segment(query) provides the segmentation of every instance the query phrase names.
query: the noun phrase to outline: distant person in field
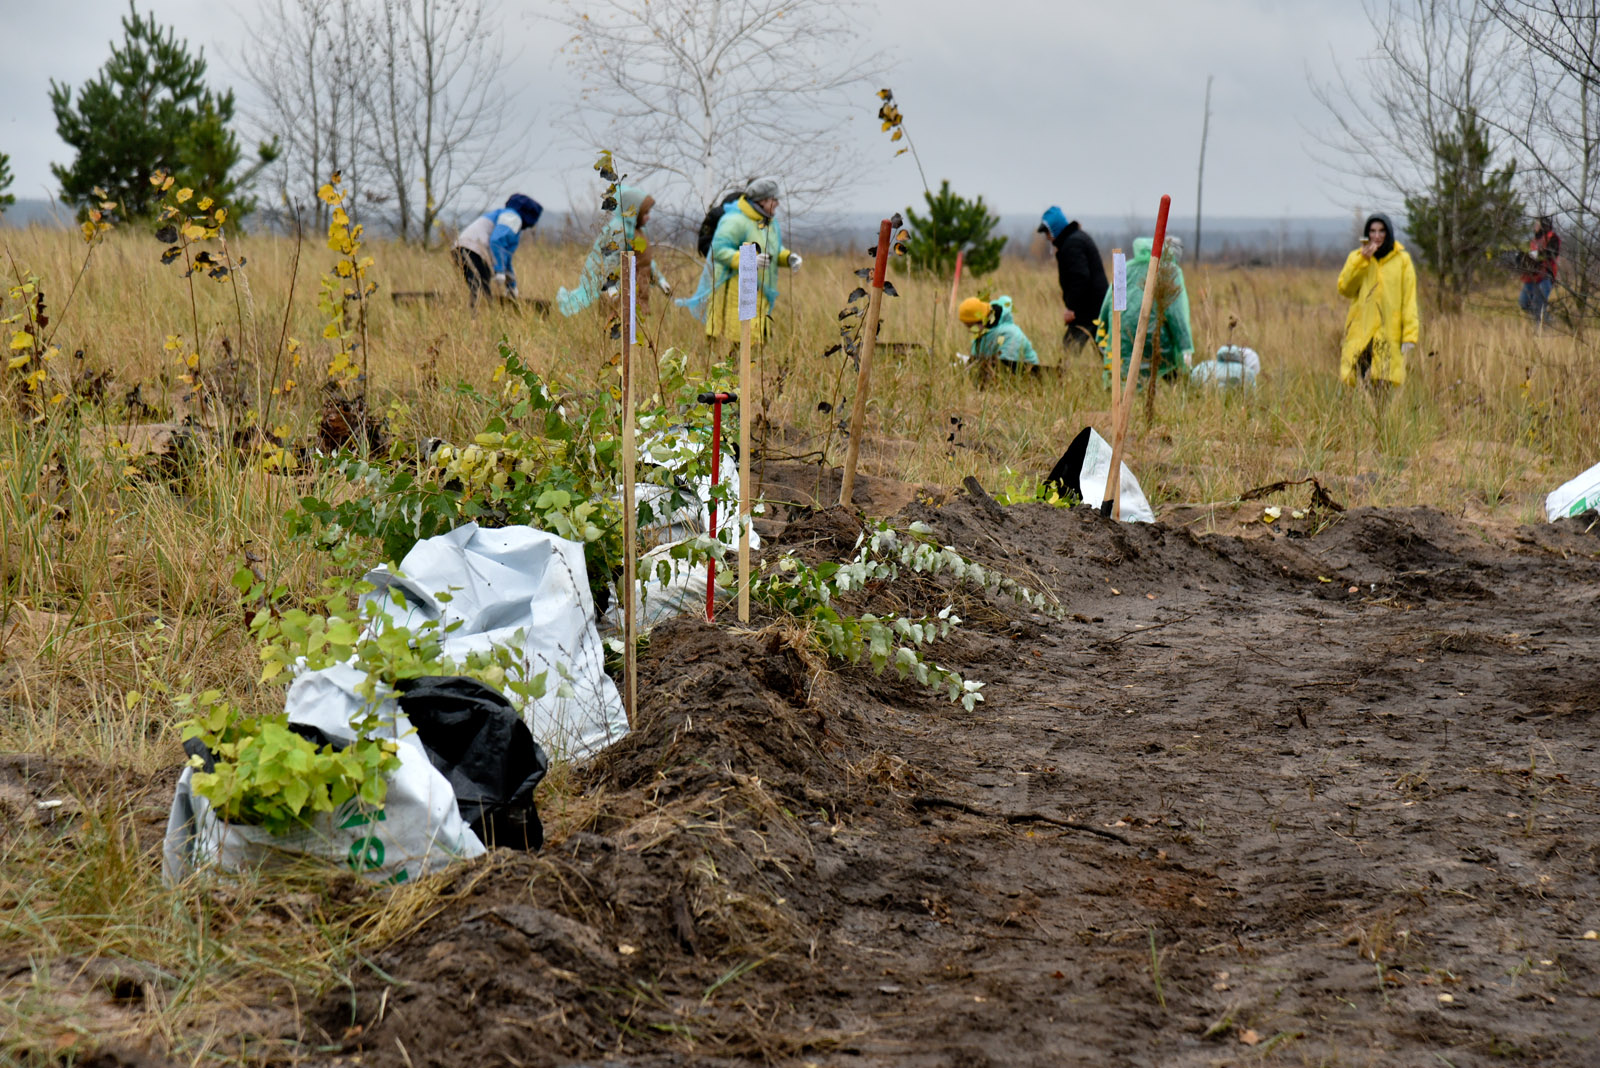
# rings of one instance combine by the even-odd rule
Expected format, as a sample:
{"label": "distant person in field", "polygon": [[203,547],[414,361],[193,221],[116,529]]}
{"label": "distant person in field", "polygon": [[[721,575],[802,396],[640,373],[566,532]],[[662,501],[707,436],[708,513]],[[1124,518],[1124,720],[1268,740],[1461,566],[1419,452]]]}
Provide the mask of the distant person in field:
{"label": "distant person in field", "polygon": [[[1191,362],[1194,345],[1190,308],[1184,276],[1181,268],[1182,244],[1176,237],[1167,236],[1164,243],[1161,266],[1156,275],[1151,317],[1140,362],[1140,382],[1146,381],[1153,372],[1165,379],[1172,379],[1186,373]],[[1138,321],[1153,257],[1154,237],[1139,237],[1132,243],[1132,257],[1127,264],[1127,306],[1121,314],[1120,344],[1121,375],[1125,378],[1131,366]],[[1108,386],[1112,357],[1110,350],[1109,325],[1113,315],[1113,290],[1107,289],[1103,295],[1098,314],[1097,338],[1104,356],[1105,379]],[[1156,369],[1156,347],[1159,342],[1159,365]]]}
{"label": "distant person in field", "polygon": [[1052,206],[1043,213],[1039,232],[1048,234],[1054,247],[1062,298],[1065,305],[1063,346],[1071,351],[1095,340],[1094,323],[1108,288],[1108,281],[1098,248],[1076,220],[1069,220],[1060,207]]}
{"label": "distant person in field", "polygon": [[752,327],[752,343],[763,344],[771,334],[771,312],[778,298],[777,277],[780,266],[798,272],[803,261],[800,255],[783,246],[780,227],[774,216],[779,204],[778,181],[769,178],[753,181],[743,196],[727,207],[716,227],[696,294],[677,302],[704,321],[706,338],[736,340],[740,337],[738,286],[739,248],[749,242],[757,246],[758,308]]}
{"label": "distant person in field", "polygon": [[1560,238],[1554,231],[1552,217],[1545,215],[1538,218],[1525,261],[1519,305],[1536,324],[1543,325],[1549,298],[1557,273],[1560,250]]}
{"label": "distant person in field", "polygon": [[1038,368],[1039,360],[1034,346],[1014,319],[1012,300],[1009,296],[998,296],[992,301],[985,301],[976,297],[967,298],[958,306],[959,321],[968,327],[971,336],[970,357],[975,360],[997,360],[1003,368],[1015,372]]}
{"label": "distant person in field", "polygon": [[616,194],[617,205],[595,240],[585,263],[579,285],[572,290],[561,287],[557,295],[557,305],[562,315],[570,317],[592,304],[602,294],[615,299],[619,295],[623,253],[630,250],[636,253],[636,278],[639,285],[637,300],[640,310],[647,310],[651,284],[658,287],[669,296],[672,288],[653,260],[645,229],[655,199],[636,187],[621,185]]}
{"label": "distant person in field", "polygon": [[1372,214],[1365,223],[1365,243],[1350,253],[1337,281],[1338,294],[1350,300],[1341,355],[1340,378],[1350,388],[1365,382],[1383,395],[1405,382],[1406,362],[1418,339],[1419,327],[1415,268],[1406,250],[1395,239],[1393,225],[1385,214]]}
{"label": "distant person in field", "polygon": [[497,284],[505,294],[514,299],[518,296],[518,287],[512,261],[523,231],[533,229],[542,214],[542,206],[524,194],[513,194],[504,207],[487,211],[462,229],[452,249],[452,256],[462,271],[469,291],[469,302],[475,307],[479,297],[488,295]]}

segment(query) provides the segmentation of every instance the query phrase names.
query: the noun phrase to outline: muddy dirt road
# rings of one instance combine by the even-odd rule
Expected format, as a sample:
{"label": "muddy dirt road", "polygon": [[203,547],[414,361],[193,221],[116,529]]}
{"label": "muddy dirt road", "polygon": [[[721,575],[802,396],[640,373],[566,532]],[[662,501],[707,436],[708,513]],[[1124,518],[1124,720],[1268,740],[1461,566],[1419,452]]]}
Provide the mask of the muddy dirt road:
{"label": "muddy dirt road", "polygon": [[[340,1046],[336,1059],[383,1065],[1226,1065],[1600,1064],[1600,910],[1600,755],[1596,749],[1600,534],[1555,526],[1490,533],[1427,510],[1350,512],[1313,536],[1197,537],[1181,526],[1117,526],[1082,509],[992,508],[960,495],[939,509],[913,505],[900,517],[1058,597],[1061,621],[924,582],[911,609],[955,602],[968,624],[936,657],[987,683],[985,702],[969,713],[888,677],[825,671],[779,627],[743,635],[685,620],[656,630],[641,675],[645,725],[545,810],[554,842],[539,858],[501,854],[460,872],[432,915],[375,959],[378,971],[315,1006],[306,1039]],[[778,540],[818,556],[848,555],[855,529],[844,516],[798,516]]]}

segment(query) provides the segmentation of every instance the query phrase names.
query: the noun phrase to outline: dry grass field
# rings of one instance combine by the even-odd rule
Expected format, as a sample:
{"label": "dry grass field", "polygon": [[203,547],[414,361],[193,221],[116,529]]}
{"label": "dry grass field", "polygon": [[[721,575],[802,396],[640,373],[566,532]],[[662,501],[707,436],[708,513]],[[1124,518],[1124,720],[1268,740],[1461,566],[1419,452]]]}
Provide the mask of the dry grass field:
{"label": "dry grass field", "polygon": [[[0,229],[8,285],[39,276],[57,349],[35,411],[12,376],[0,407],[0,893],[0,1057],[61,1064],[108,1047],[191,1063],[319,1062],[318,1037],[295,1029],[303,998],[336,999],[373,974],[375,953],[470,891],[471,879],[428,883],[388,896],[349,880],[238,881],[206,894],[161,883],[158,817],[181,759],[172,696],[215,686],[268,706],[282,695],[253,686],[260,669],[229,578],[244,561],[295,588],[309,588],[336,565],[283,533],[283,512],[311,486],[307,477],[264,471],[251,450],[230,443],[245,424],[264,424],[289,445],[314,442],[332,350],[316,305],[318,281],[336,259],[320,239],[293,240],[245,235],[231,244],[247,265],[223,283],[158,262],[162,246],[143,233],[113,232],[90,256],[76,233]],[[1600,376],[1590,343],[1553,330],[1536,337],[1515,311],[1512,283],[1467,314],[1444,318],[1423,305],[1423,332],[1406,387],[1385,412],[1336,380],[1343,309],[1330,271],[1204,267],[1188,271],[1199,359],[1228,341],[1257,348],[1265,371],[1256,391],[1230,394],[1162,384],[1152,424],[1136,409],[1129,460],[1158,513],[1182,511],[1196,533],[1237,531],[1233,502],[1250,487],[1313,475],[1346,507],[1427,506],[1495,528],[1543,521],[1543,495],[1594,462]],[[1042,375],[978,387],[951,359],[959,342],[941,283],[896,276],[900,297],[887,301],[862,458],[866,475],[941,490],[972,474],[992,492],[1027,493],[1086,422],[1105,429],[1108,403],[1097,361],[1060,353],[1060,305],[1053,265],[1009,260],[977,286],[1013,296],[1020,322],[1052,368]],[[365,392],[395,440],[460,439],[479,428],[455,384],[490,385],[502,337],[541,373],[581,388],[611,384],[613,346],[600,312],[564,318],[492,307],[473,315],[447,254],[373,241]],[[844,456],[838,423],[855,380],[827,350],[860,259],[808,255],[803,273],[785,277],[774,342],[761,355],[756,440],[794,487]],[[183,421],[197,425],[200,460],[178,480],[129,473],[126,424]],[[651,358],[675,347],[696,370],[728,355],[705,344],[698,323],[657,293],[642,326],[646,390]],[[553,301],[557,285],[575,283],[585,250],[527,242],[517,258],[523,296]],[[555,775],[552,834],[594,824],[597,799],[563,796]],[[699,264],[668,249],[660,257],[680,296],[693,291]],[[71,786],[43,808],[23,784],[43,776]],[[201,395],[185,400],[183,355],[198,352]],[[283,339],[299,342],[297,367]]]}

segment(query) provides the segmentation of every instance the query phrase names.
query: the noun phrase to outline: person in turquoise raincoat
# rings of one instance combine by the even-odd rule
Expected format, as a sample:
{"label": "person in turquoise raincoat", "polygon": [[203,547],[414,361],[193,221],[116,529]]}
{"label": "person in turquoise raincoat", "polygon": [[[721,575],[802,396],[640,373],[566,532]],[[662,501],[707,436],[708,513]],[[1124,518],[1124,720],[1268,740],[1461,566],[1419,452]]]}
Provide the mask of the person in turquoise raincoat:
{"label": "person in turquoise raincoat", "polygon": [[[1168,236],[1163,253],[1164,284],[1154,298],[1165,305],[1164,314],[1157,305],[1152,305],[1152,322],[1148,330],[1141,362],[1140,380],[1146,380],[1151,370],[1154,347],[1158,337],[1160,346],[1160,374],[1167,379],[1186,372],[1194,348],[1189,303],[1180,262],[1182,247],[1177,238]],[[1132,358],[1134,341],[1153,250],[1153,237],[1140,237],[1133,242],[1133,257],[1127,262],[1127,305],[1121,320],[1122,376],[1126,376]],[[1111,320],[1114,291],[1108,288],[1102,301],[1096,335],[1102,350],[1108,384],[1111,364],[1108,327]],[[1160,314],[1159,331],[1154,320]]]}
{"label": "person in turquoise raincoat", "polygon": [[958,310],[958,319],[968,327],[972,335],[971,356],[975,359],[997,359],[1009,369],[1015,371],[1038,367],[1039,361],[1035,348],[1014,319],[1012,298],[1002,295],[989,302],[974,297],[963,300]]}
{"label": "person in turquoise raincoat", "polygon": [[696,294],[677,302],[705,322],[705,335],[709,338],[737,339],[740,335],[737,283],[739,248],[746,243],[756,244],[759,285],[757,314],[752,323],[752,343],[761,344],[768,338],[771,328],[771,312],[778,299],[777,277],[780,266],[799,271],[802,257],[784,246],[775,213],[779,202],[777,181],[769,178],[753,181],[743,197],[728,206],[718,224]]}
{"label": "person in turquoise raincoat", "polygon": [[564,316],[573,316],[594,302],[601,294],[616,287],[620,278],[623,252],[632,249],[637,255],[636,271],[642,284],[639,295],[641,307],[647,307],[648,285],[652,282],[670,296],[671,287],[651,257],[648,241],[644,231],[655,200],[638,188],[624,185],[617,191],[617,207],[600,231],[586,260],[578,286],[574,289],[560,288],[557,295],[557,307]]}

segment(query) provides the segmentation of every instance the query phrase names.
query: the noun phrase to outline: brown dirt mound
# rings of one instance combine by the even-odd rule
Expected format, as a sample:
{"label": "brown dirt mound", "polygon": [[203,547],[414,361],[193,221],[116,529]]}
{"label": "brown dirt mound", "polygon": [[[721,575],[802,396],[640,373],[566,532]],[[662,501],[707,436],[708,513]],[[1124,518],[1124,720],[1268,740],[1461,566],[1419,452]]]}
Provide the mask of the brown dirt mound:
{"label": "brown dirt mound", "polygon": [[[861,604],[922,610],[969,596],[969,631],[935,656],[987,682],[987,701],[970,714],[888,677],[821,670],[797,632],[765,620],[752,632],[682,620],[655,631],[641,669],[641,726],[545,806],[554,844],[539,857],[497,855],[409,893],[422,918],[375,955],[365,977],[319,1003],[313,1018],[345,1055],[373,1065],[542,1064],[1102,1065],[1517,1063],[1588,1065],[1599,1047],[1600,944],[1584,935],[1600,925],[1600,761],[1592,741],[1600,540],[1568,524],[1492,533],[1429,510],[1355,510],[1327,525],[1245,539],[1107,522],[1089,511],[1021,505],[999,513],[960,495],[941,508],[911,504],[899,519],[929,522],[939,539],[1057,597],[1065,618],[1047,619],[930,581],[865,592]],[[859,527],[848,515],[794,513],[776,540],[813,560],[848,555]]]}

